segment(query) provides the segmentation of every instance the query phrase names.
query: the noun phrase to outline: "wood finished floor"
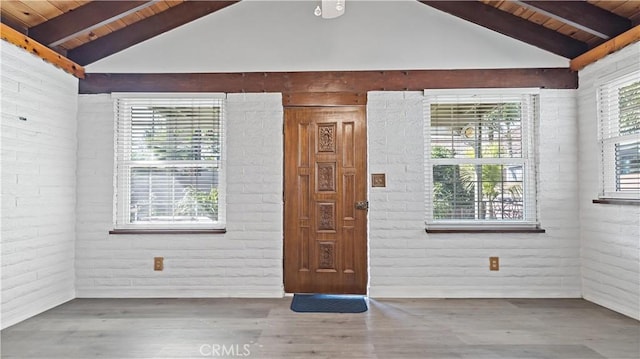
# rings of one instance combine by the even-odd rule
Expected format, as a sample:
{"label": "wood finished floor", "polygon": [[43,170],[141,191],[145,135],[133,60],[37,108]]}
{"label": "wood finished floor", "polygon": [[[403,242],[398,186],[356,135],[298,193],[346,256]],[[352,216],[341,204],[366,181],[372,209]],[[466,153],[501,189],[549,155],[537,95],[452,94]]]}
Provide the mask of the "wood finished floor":
{"label": "wood finished floor", "polygon": [[279,299],[76,299],[2,331],[1,336],[2,358],[118,358],[204,358],[208,357],[283,358],[445,358],[493,359],[497,358],[640,359],[640,322],[583,300],[571,299],[370,299],[368,312],[359,314],[296,313],[289,309],[291,298]]}

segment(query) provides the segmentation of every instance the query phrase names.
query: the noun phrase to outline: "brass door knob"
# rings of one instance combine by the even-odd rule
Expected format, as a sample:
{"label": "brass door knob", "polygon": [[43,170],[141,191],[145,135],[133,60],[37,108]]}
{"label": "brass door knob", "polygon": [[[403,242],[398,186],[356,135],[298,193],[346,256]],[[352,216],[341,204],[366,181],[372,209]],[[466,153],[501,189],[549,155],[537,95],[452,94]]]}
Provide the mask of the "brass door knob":
{"label": "brass door knob", "polygon": [[360,201],[355,203],[355,208],[359,210],[368,210],[369,206],[369,202],[367,201]]}

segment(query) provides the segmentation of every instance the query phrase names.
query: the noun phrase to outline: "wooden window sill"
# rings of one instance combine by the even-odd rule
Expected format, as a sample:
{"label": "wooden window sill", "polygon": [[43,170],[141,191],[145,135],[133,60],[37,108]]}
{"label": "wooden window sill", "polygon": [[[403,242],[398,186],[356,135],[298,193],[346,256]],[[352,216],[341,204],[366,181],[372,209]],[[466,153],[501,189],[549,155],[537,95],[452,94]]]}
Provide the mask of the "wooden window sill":
{"label": "wooden window sill", "polygon": [[624,205],[631,205],[640,206],[640,199],[631,199],[609,198],[600,198],[598,199],[593,199],[592,202],[598,204],[605,204]]}
{"label": "wooden window sill", "polygon": [[226,228],[224,229],[114,229],[109,231],[109,234],[113,235],[148,234],[178,234],[182,235],[187,234],[222,234],[226,233]]}
{"label": "wooden window sill", "polygon": [[449,233],[546,233],[546,230],[541,228],[431,228],[433,229],[425,228],[426,233],[434,233],[438,234]]}

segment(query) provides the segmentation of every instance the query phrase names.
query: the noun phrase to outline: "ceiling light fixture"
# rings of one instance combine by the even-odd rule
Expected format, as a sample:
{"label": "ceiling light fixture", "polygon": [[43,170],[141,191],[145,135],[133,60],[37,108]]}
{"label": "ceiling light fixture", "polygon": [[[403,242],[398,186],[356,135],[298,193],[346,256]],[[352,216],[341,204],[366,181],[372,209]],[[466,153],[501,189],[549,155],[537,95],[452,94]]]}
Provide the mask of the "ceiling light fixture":
{"label": "ceiling light fixture", "polygon": [[338,17],[344,14],[345,10],[345,0],[321,0],[321,4],[316,7],[314,11],[314,16],[321,16],[325,19],[330,19]]}

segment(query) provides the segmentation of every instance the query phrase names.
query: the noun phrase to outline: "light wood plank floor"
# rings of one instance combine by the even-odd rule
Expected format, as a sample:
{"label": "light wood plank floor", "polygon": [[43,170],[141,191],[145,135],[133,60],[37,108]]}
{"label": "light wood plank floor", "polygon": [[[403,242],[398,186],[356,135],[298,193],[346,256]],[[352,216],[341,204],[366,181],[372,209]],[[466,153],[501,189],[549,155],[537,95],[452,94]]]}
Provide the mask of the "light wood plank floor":
{"label": "light wood plank floor", "polygon": [[492,359],[497,358],[640,359],[640,322],[583,300],[561,299],[370,299],[369,312],[357,314],[294,313],[289,308],[291,298],[278,299],[76,299],[2,331],[2,358],[203,358],[210,357],[281,358],[448,358]]}

